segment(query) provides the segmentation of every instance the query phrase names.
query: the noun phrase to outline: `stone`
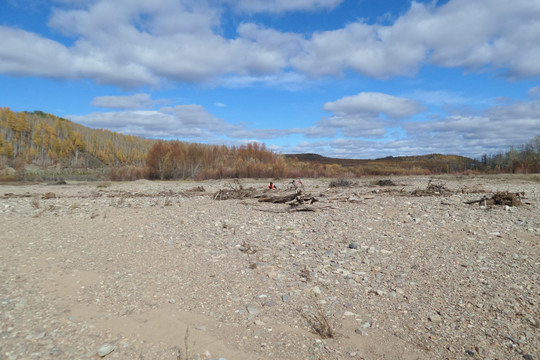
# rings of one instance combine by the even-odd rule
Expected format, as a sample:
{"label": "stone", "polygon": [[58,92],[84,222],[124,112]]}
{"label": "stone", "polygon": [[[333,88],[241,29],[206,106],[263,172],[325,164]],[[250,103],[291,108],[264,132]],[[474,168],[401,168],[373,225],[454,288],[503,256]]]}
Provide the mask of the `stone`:
{"label": "stone", "polygon": [[248,313],[251,315],[258,315],[260,314],[260,310],[257,308],[252,306],[248,306],[247,309]]}
{"label": "stone", "polygon": [[368,334],[366,330],[361,328],[357,328],[356,330],[355,328],[355,333],[360,335],[363,336],[367,336]]}
{"label": "stone", "polygon": [[103,357],[104,357],[111,353],[115,350],[115,346],[112,344],[106,343],[99,348],[97,352],[98,356]]}
{"label": "stone", "polygon": [[317,286],[316,286],[312,288],[312,292],[317,295],[320,295],[321,293],[321,289]]}
{"label": "stone", "polygon": [[358,244],[356,243],[350,243],[348,246],[348,248],[353,249],[358,249]]}

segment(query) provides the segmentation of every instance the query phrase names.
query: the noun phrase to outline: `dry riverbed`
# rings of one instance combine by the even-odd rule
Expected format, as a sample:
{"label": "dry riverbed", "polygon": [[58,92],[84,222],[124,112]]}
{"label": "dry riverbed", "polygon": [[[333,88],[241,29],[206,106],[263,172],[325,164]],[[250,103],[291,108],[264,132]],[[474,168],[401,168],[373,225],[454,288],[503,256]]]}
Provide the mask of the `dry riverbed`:
{"label": "dry riverbed", "polygon": [[[236,187],[230,181],[180,182],[81,183],[21,185],[0,185],[0,359],[216,359],[239,360],[272,359],[540,359],[540,176],[392,177],[393,186],[377,186],[373,178],[360,178],[350,187],[327,188],[331,180],[304,180],[305,191],[318,200],[311,211],[289,211],[286,204],[261,203],[255,198],[217,201],[211,196],[220,189]],[[525,193],[521,206],[491,205],[487,202],[464,204],[502,191]],[[430,179],[445,191],[413,196],[414,189],[426,190]],[[267,181],[244,180],[240,184],[263,191]]]}

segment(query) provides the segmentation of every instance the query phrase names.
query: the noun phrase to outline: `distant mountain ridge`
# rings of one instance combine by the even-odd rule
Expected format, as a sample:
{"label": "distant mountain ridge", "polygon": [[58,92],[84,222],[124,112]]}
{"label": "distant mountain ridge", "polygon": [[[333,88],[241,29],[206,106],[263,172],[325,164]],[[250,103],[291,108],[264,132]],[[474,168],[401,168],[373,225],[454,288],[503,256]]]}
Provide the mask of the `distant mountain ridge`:
{"label": "distant mountain ridge", "polygon": [[436,172],[447,172],[469,170],[477,169],[480,164],[479,161],[467,157],[456,155],[430,154],[426,155],[404,156],[393,157],[391,156],[375,159],[356,159],[332,158],[312,153],[304,153],[300,154],[285,154],[286,159],[296,159],[302,162],[308,162],[330,165],[334,164],[346,167],[402,167],[407,169],[418,168],[426,169]]}

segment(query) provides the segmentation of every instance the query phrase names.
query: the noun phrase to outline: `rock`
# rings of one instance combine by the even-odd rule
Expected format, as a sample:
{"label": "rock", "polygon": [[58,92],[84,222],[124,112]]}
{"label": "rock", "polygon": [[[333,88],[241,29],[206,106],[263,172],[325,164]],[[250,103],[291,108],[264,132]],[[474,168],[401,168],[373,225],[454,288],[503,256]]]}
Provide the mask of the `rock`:
{"label": "rock", "polygon": [[312,292],[317,295],[320,295],[321,293],[321,289],[317,286],[316,286],[312,288]]}
{"label": "rock", "polygon": [[247,306],[247,310],[250,315],[258,315],[260,314],[260,310],[258,308],[251,306]]}
{"label": "rock", "polygon": [[353,249],[358,249],[358,244],[356,243],[350,243],[348,246],[348,248]]}
{"label": "rock", "polygon": [[442,320],[441,316],[435,313],[436,314],[431,314],[428,318],[428,320],[434,323],[437,323],[442,321]]}
{"label": "rock", "polygon": [[344,316],[355,316],[356,314],[352,312],[348,311],[345,311],[344,314]]}
{"label": "rock", "polygon": [[367,336],[368,334],[366,330],[361,328],[357,328],[356,330],[355,328],[355,333],[360,335],[363,336]]}
{"label": "rock", "polygon": [[97,352],[98,356],[103,357],[104,357],[111,353],[115,350],[115,346],[112,344],[106,343],[99,348]]}
{"label": "rock", "polygon": [[369,322],[364,322],[366,323],[362,324],[362,328],[365,329],[371,327],[371,323]]}
{"label": "rock", "polygon": [[289,301],[287,300],[289,299],[287,295],[282,295],[281,297],[283,302]]}

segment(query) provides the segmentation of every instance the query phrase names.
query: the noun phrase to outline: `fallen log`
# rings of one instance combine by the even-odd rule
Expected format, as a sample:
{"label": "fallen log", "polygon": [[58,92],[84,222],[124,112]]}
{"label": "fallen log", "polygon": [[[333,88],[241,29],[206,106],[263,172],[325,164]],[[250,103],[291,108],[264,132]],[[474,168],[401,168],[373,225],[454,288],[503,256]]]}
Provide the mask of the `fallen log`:
{"label": "fallen log", "polygon": [[281,203],[286,203],[295,199],[298,195],[295,191],[294,193],[291,193],[283,195],[270,195],[266,194],[262,196],[257,200],[260,202]]}

